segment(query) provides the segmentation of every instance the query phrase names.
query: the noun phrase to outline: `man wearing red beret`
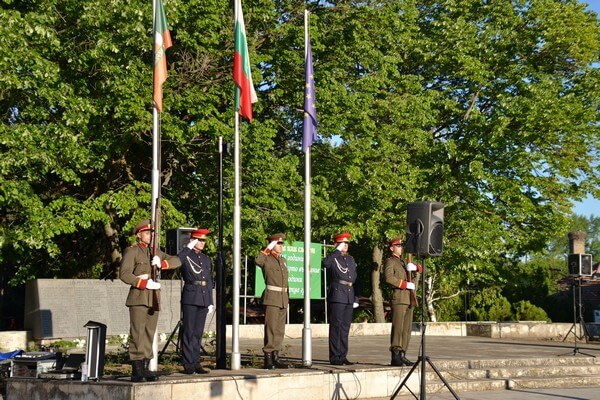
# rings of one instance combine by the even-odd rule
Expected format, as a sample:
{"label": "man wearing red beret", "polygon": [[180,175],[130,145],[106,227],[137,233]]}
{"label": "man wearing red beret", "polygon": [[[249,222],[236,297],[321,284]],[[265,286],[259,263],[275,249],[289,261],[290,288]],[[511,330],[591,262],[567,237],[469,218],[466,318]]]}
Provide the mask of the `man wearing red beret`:
{"label": "man wearing red beret", "polygon": [[284,233],[278,233],[266,238],[269,242],[268,246],[255,258],[255,262],[262,270],[266,286],[262,296],[262,302],[265,310],[264,343],[263,351],[264,355],[264,369],[285,368],[289,366],[279,360],[279,352],[282,348],[282,344],[285,331],[286,315],[289,301],[288,286],[288,271],[285,258],[281,255],[283,248],[284,241],[286,237]]}
{"label": "man wearing red beret", "polygon": [[160,283],[153,281],[150,277],[152,273],[152,268],[161,269],[175,268],[181,265],[179,258],[175,256],[170,256],[159,250],[152,258],[149,246],[151,241],[152,227],[149,220],[143,220],[135,227],[133,233],[138,237],[138,243],[125,249],[121,263],[119,275],[120,279],[131,287],[125,304],[129,308],[130,320],[130,332],[129,355],[132,365],[132,382],[138,382],[144,379],[148,381],[154,381],[159,378],[148,371],[149,360],[153,358],[152,344],[158,321],[158,312],[153,308],[154,291],[160,289]]}
{"label": "man wearing red beret", "polygon": [[386,282],[392,286],[392,297],[391,301],[392,309],[392,326],[390,342],[391,360],[391,366],[411,366],[415,364],[406,358],[406,352],[410,341],[413,315],[414,308],[417,304],[415,294],[415,283],[416,279],[415,272],[421,273],[421,267],[411,262],[407,263],[402,259],[403,249],[403,237],[396,237],[389,242],[389,248],[391,252],[391,256],[384,261],[384,273]]}
{"label": "man wearing red beret", "polygon": [[192,231],[189,243],[177,254],[182,264],[181,269],[184,285],[181,300],[183,313],[182,330],[182,360],[185,374],[200,374],[209,373],[200,365],[200,348],[207,315],[214,310],[212,295],[213,283],[212,279],[211,260],[203,251],[210,231],[204,227]]}
{"label": "man wearing red beret", "polygon": [[323,260],[323,265],[327,272],[327,277],[329,285],[327,297],[329,309],[329,360],[332,365],[349,365],[354,364],[347,359],[348,347],[348,339],[354,308],[358,307],[358,298],[355,292],[355,284],[357,276],[355,259],[347,253],[349,240],[351,236],[349,233],[342,233],[334,236],[335,250]]}

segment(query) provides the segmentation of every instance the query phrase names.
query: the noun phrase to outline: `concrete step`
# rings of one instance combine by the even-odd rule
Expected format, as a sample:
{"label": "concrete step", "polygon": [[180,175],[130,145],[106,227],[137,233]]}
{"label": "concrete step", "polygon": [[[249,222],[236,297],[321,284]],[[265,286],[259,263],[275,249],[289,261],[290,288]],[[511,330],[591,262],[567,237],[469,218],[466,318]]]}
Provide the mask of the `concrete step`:
{"label": "concrete step", "polygon": [[524,378],[508,379],[507,384],[507,388],[512,390],[521,389],[561,388],[576,387],[596,387],[600,386],[600,376],[596,375],[587,375],[585,376],[568,376],[548,378]]}
{"label": "concrete step", "polygon": [[[557,357],[559,358],[475,360],[467,362],[470,368],[465,368],[464,362],[447,361],[435,362],[434,364],[440,373],[455,392],[470,392],[513,389],[555,388],[600,386],[600,365],[593,357]],[[433,392],[447,390],[444,384],[428,363],[426,373],[427,390]],[[420,366],[412,373],[419,377]]]}

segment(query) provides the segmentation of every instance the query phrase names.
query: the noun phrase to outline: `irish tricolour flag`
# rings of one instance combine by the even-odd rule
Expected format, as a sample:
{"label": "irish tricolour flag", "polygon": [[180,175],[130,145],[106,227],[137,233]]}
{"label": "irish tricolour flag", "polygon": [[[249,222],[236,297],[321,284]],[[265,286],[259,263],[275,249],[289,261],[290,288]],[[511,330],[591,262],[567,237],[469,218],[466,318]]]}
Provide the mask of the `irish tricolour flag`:
{"label": "irish tricolour flag", "polygon": [[241,0],[235,0],[235,41],[234,64],[233,76],[236,87],[235,94],[235,109],[243,117],[252,122],[252,104],[258,100],[253,84],[251,75],[248,49],[247,44],[245,27],[242,9]]}
{"label": "irish tricolour flag", "polygon": [[155,106],[158,110],[162,112],[162,101],[163,95],[162,84],[166,81],[167,77],[166,49],[172,46],[172,43],[162,0],[157,0],[155,5],[154,26],[154,61],[153,94]]}

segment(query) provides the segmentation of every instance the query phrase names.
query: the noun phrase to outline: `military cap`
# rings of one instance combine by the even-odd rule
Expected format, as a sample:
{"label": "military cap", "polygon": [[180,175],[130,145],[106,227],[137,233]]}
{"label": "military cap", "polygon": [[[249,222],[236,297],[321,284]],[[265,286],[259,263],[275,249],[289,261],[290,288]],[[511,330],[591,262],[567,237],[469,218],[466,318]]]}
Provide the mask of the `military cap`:
{"label": "military cap", "polygon": [[136,234],[140,232],[149,230],[153,230],[150,220],[146,219],[139,222],[135,227],[133,231],[134,234]]}
{"label": "military cap", "polygon": [[286,237],[285,233],[276,233],[272,235],[268,237],[267,236],[267,241],[271,242],[274,241],[281,242],[285,241]]}
{"label": "military cap", "polygon": [[398,236],[389,241],[389,246],[397,245],[398,244],[403,245],[403,238],[402,236]]}
{"label": "military cap", "polygon": [[192,239],[206,239],[209,234],[210,234],[210,230],[206,228],[199,228],[197,229],[192,231],[191,236]]}
{"label": "military cap", "polygon": [[333,239],[335,243],[340,243],[344,242],[347,243],[350,241],[351,235],[350,233],[345,232],[337,235],[335,235]]}

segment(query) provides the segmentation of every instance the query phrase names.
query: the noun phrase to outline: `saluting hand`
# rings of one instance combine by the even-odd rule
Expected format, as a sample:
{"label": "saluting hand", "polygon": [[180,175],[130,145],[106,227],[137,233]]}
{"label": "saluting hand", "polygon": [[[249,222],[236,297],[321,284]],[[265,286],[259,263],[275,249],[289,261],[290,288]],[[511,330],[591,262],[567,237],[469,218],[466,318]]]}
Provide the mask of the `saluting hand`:
{"label": "saluting hand", "polygon": [[187,244],[187,248],[190,249],[194,249],[194,248],[198,242],[198,239],[194,239],[192,240]]}

